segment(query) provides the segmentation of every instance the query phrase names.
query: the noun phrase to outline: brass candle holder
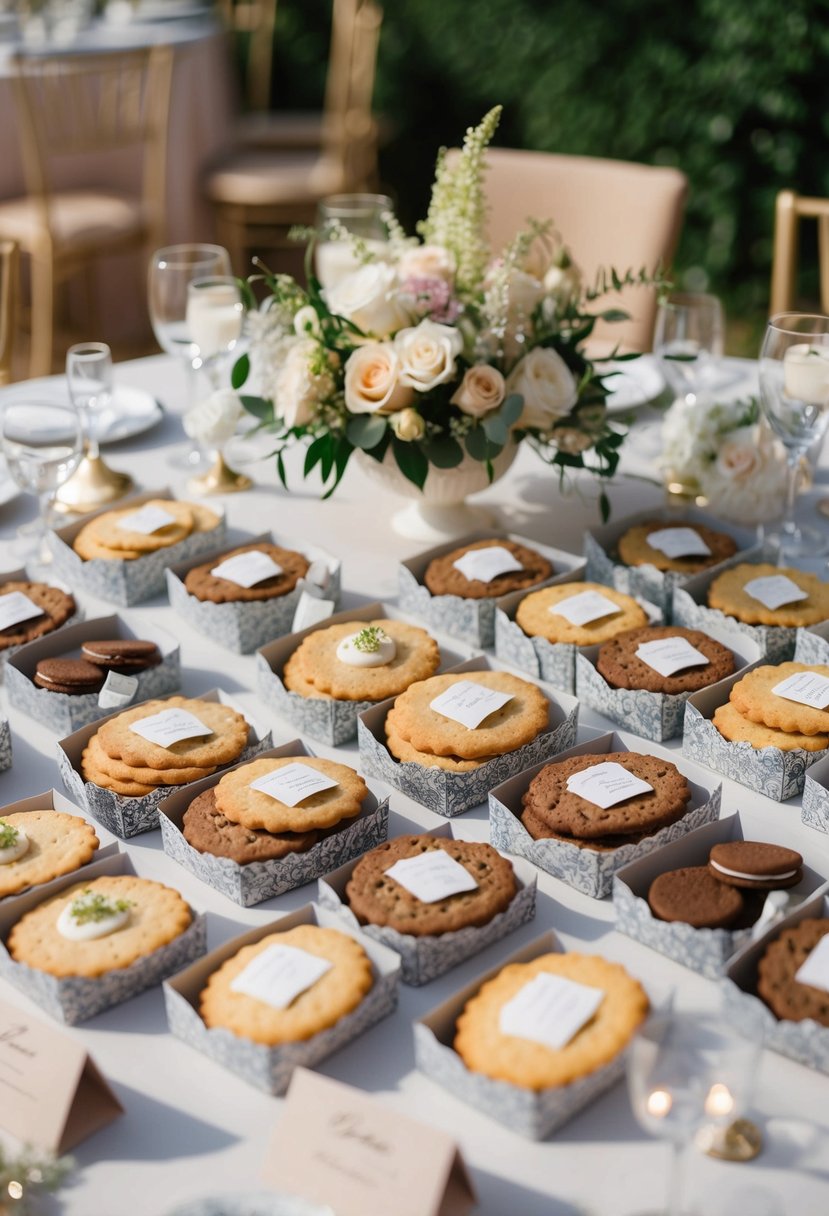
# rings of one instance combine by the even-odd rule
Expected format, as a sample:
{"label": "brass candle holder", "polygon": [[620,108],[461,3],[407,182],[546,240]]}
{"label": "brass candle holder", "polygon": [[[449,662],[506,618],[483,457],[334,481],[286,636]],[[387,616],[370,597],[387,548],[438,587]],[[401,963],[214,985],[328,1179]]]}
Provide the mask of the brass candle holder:
{"label": "brass candle holder", "polygon": [[233,470],[226,464],[221,448],[215,452],[213,463],[205,474],[192,478],[188,483],[188,488],[192,493],[205,496],[239,492],[250,489],[254,482],[246,475]]}
{"label": "brass candle holder", "polygon": [[128,474],[117,471],[109,467],[100,454],[97,445],[87,442],[83,459],[74,473],[58,490],[53,509],[62,513],[79,514],[88,512],[116,501],[124,496],[134,488],[134,479]]}

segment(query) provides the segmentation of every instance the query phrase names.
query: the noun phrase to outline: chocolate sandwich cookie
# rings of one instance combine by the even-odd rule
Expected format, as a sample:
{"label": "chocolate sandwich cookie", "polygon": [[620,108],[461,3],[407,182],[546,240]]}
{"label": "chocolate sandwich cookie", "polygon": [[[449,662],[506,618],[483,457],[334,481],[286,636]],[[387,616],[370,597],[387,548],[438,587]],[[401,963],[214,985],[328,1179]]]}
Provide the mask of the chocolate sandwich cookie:
{"label": "chocolate sandwich cookie", "polygon": [[227,819],[216,804],[214,787],[199,794],[191,803],[183,817],[183,836],[198,852],[231,859],[242,865],[256,861],[280,860],[294,853],[306,853],[321,837],[321,831],[271,833],[264,830],[246,828]]}
{"label": "chocolate sandwich cookie", "polygon": [[[554,571],[551,563],[535,550],[510,540],[496,538],[465,545],[431,561],[424,572],[424,584],[433,595],[455,595],[463,598],[478,599],[501,596],[509,592],[532,586],[551,576]],[[453,564],[467,553],[487,548],[501,548],[510,553],[522,565],[520,570],[507,571],[488,580],[468,578]]]}
{"label": "chocolate sandwich cookie", "polygon": [[652,882],[648,892],[648,903],[654,916],[667,922],[683,922],[695,928],[731,928],[744,911],[743,895],[734,887],[725,885],[712,875],[707,866],[694,866],[668,871],[660,875]]}
{"label": "chocolate sandwich cookie", "polygon": [[[615,688],[643,690],[672,695],[694,692],[718,681],[733,673],[735,666],[733,653],[726,647],[701,631],[672,625],[668,626],[650,626],[626,631],[605,642],[599,650],[596,665],[598,671],[610,686]],[[667,676],[663,675],[637,655],[638,648],[644,643],[682,638],[707,659],[706,663],[687,667]]]}
{"label": "chocolate sandwich cookie", "polygon": [[73,597],[59,589],[43,583],[18,581],[11,581],[0,585],[0,597],[21,592],[42,611],[38,614],[0,630],[0,650],[24,644],[42,636],[62,626],[75,612],[77,606]]}
{"label": "chocolate sandwich cookie", "polygon": [[74,695],[98,692],[103,685],[106,676],[102,669],[83,659],[51,658],[40,660],[37,664],[33,682],[39,687],[48,691]]}
{"label": "chocolate sandwich cookie", "polygon": [[777,938],[771,942],[759,962],[757,990],[759,996],[779,1019],[798,1021],[810,1018],[829,1028],[829,994],[826,990],[796,981],[795,975],[812,951],[829,931],[829,918],[808,918],[783,930]]}
{"label": "chocolate sandwich cookie", "polygon": [[158,647],[154,642],[137,639],[113,639],[86,642],[82,645],[81,652],[83,658],[101,668],[127,674],[160,665],[162,658]]}
{"label": "chocolate sandwich cookie", "polygon": [[732,841],[717,844],[710,850],[708,867],[713,876],[726,885],[741,888],[764,890],[785,889],[796,885],[803,878],[802,865],[803,859],[800,853],[787,847],[757,841]]}
{"label": "chocolate sandwich cookie", "polygon": [[[184,580],[186,590],[198,600],[220,604],[228,602],[252,602],[266,600],[286,595],[296,587],[298,581],[308,572],[310,562],[300,553],[263,542],[236,548],[190,570]],[[240,555],[254,552],[264,554],[281,568],[281,573],[264,579],[248,587],[216,575],[212,573],[220,564]]]}

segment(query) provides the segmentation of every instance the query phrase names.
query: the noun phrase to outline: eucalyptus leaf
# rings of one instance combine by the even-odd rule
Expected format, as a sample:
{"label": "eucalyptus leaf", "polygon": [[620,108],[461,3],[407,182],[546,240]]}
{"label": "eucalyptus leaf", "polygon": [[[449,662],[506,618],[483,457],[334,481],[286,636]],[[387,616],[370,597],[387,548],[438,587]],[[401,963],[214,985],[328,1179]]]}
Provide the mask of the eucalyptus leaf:
{"label": "eucalyptus leaf", "polygon": [[377,415],[356,415],[349,420],[346,430],[347,437],[352,445],[365,451],[372,449],[381,441],[388,425],[386,419]]}
{"label": "eucalyptus leaf", "polygon": [[397,437],[392,436],[392,448],[398,467],[405,477],[420,489],[422,489],[429,471],[429,462],[417,443],[400,441]]}
{"label": "eucalyptus leaf", "polygon": [[510,394],[505,399],[499,409],[498,413],[508,427],[517,422],[520,417],[524,407],[524,400],[522,394]]}
{"label": "eucalyptus leaf", "polygon": [[470,430],[466,436],[465,441],[467,452],[476,460],[484,462],[494,459],[503,448],[503,444],[494,443],[488,437],[482,426],[478,425]]}
{"label": "eucalyptus leaf", "polygon": [[260,397],[245,395],[240,395],[240,402],[245,410],[266,423],[272,423],[274,420],[274,410],[273,403]]}
{"label": "eucalyptus leaf", "polygon": [[450,435],[441,435],[429,440],[421,440],[420,445],[430,463],[438,468],[453,468],[458,466],[463,458],[463,450],[460,443]]}
{"label": "eucalyptus leaf", "polygon": [[238,390],[246,382],[250,369],[250,360],[248,354],[243,354],[234,364],[231,374],[231,387]]}

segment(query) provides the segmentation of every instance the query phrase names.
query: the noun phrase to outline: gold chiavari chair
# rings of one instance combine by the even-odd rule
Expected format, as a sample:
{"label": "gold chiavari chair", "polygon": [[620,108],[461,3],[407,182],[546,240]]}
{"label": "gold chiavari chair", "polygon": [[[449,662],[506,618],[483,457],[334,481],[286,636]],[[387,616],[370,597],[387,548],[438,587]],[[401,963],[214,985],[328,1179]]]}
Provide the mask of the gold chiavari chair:
{"label": "gold chiavari chair", "polygon": [[245,110],[254,113],[265,113],[269,108],[273,61],[277,0],[219,0],[218,7],[226,28],[235,36],[241,61],[243,65],[243,99]]}
{"label": "gold chiavari chair", "polygon": [[15,241],[3,239],[0,243],[0,386],[9,384],[13,378],[13,360],[16,329],[19,283],[19,247]]}
{"label": "gold chiavari chair", "polygon": [[820,307],[824,314],[829,314],[829,198],[806,197],[789,190],[777,193],[775,209],[772,268],[770,294],[770,315],[790,310],[795,307],[796,298],[800,227],[803,220],[815,220],[817,225],[818,262],[820,281]]}

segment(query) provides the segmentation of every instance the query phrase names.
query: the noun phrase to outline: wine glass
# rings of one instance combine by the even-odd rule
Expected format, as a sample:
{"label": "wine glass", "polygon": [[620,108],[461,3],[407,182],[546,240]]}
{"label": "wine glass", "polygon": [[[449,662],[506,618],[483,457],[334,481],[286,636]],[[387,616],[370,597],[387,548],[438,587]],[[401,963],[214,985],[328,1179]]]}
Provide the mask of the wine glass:
{"label": "wine glass", "polygon": [[772,317],[767,326],[760,353],[759,385],[762,410],[770,425],[785,447],[788,461],[788,493],[785,513],[778,532],[765,534],[766,542],[776,554],[779,564],[788,565],[800,558],[824,554],[829,546],[828,530],[797,525],[795,512],[802,459],[810,447],[821,439],[829,425],[829,317],[798,313],[782,313]]}
{"label": "wine glass", "polygon": [[388,239],[388,231],[383,216],[393,210],[391,197],[379,194],[340,194],[326,197],[318,204],[316,225],[319,235],[316,247],[315,267],[318,280],[324,289],[329,289],[361,265],[350,241],[341,239],[345,232],[360,238],[370,252],[381,256]]}
{"label": "wine glass", "polygon": [[38,495],[39,513],[34,523],[17,529],[23,543],[21,551],[41,565],[48,565],[52,559],[46,543],[51,508],[55,492],[73,473],[79,464],[83,453],[83,427],[79,413],[73,405],[51,401],[20,400],[7,404],[2,417],[2,445],[9,473],[19,488]]}
{"label": "wine glass", "polygon": [[66,372],[69,395],[81,418],[85,438],[84,453],[78,468],[57,492],[55,502],[56,509],[83,513],[123,497],[134,485],[131,475],[113,470],[104,461],[100,454],[97,436],[100,416],[112,404],[113,382],[111,350],[106,343],[90,342],[70,346],[66,358]]}
{"label": "wine glass", "polygon": [[218,372],[222,359],[234,349],[242,332],[244,309],[240,287],[234,276],[215,276],[196,279],[189,283],[186,316],[186,324],[192,341],[197,348],[201,364],[214,390],[220,387]]}

